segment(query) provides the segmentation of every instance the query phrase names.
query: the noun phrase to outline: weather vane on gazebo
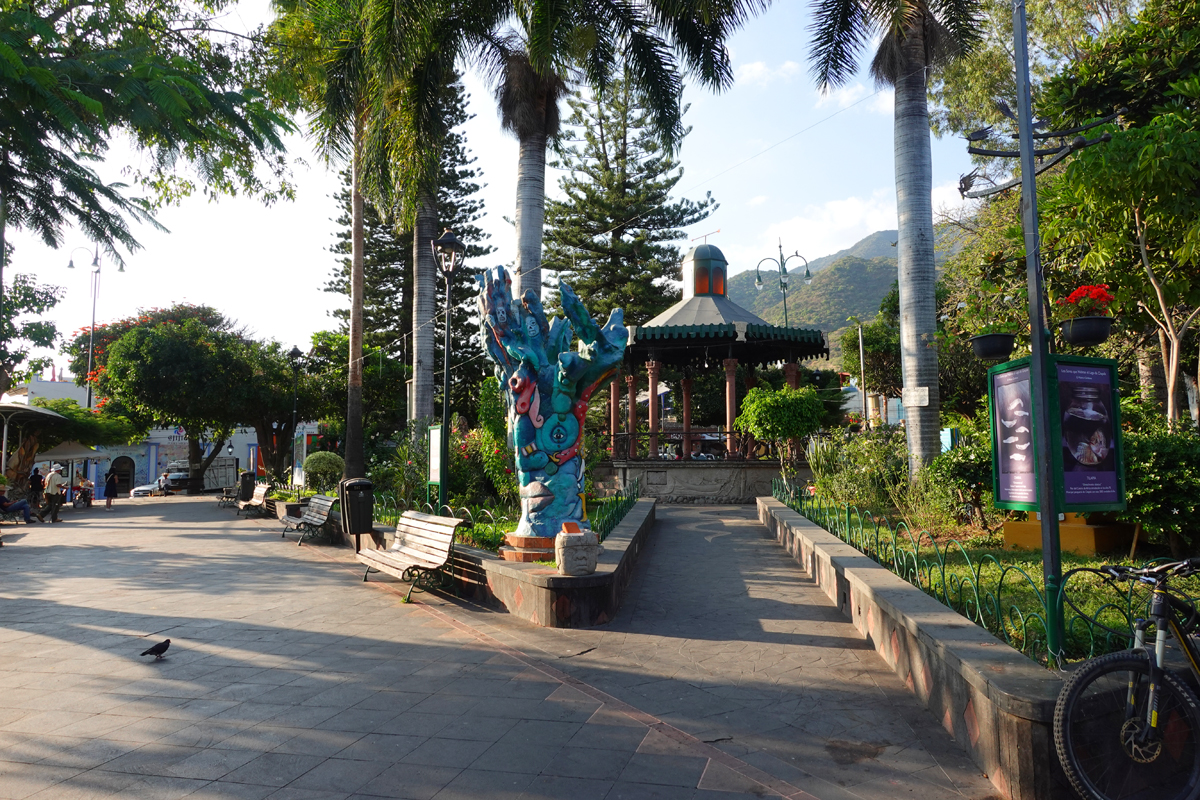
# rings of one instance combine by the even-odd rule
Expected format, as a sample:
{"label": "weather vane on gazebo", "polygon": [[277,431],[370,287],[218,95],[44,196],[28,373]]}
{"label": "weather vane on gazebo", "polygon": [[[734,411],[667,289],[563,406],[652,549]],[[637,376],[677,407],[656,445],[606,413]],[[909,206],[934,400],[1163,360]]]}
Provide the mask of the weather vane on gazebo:
{"label": "weather vane on gazebo", "polygon": [[722,230],[718,229],[717,230],[701,235],[691,239],[690,241],[694,242],[698,240],[703,239],[706,245],[708,236],[718,234]]}

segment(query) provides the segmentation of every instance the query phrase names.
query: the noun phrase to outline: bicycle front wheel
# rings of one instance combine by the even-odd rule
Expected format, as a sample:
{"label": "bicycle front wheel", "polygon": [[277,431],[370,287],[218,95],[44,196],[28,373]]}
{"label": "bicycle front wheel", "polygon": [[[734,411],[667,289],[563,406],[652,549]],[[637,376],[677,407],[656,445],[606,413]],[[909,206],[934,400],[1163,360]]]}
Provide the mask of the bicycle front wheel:
{"label": "bicycle front wheel", "polygon": [[1054,715],[1054,737],[1058,755],[1069,780],[1082,797],[1092,800],[1197,800],[1200,796],[1200,700],[1175,674],[1164,670],[1158,690],[1157,731],[1149,731],[1149,664],[1147,652],[1136,650],[1109,654],[1090,661],[1068,677],[1059,695]]}

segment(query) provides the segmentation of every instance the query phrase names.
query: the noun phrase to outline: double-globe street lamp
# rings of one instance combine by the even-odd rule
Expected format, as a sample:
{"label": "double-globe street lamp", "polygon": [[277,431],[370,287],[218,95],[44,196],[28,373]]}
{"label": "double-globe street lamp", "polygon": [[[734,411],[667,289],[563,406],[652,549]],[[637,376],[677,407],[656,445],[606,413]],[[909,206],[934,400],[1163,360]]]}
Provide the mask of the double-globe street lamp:
{"label": "double-globe street lamp", "polygon": [[[85,383],[87,388],[86,405],[90,411],[92,407],[93,393],[94,331],[98,293],[100,280],[101,264],[97,242],[94,248],[91,266],[91,281],[92,305],[91,324],[89,330],[88,364]],[[67,267],[71,270],[75,268],[73,257],[75,252],[81,250],[88,252],[88,248],[80,246],[72,251]],[[86,477],[90,467],[90,459],[86,459],[84,466],[84,476]],[[124,273],[124,266],[119,264],[118,271]]]}
{"label": "double-globe street lamp", "polygon": [[777,266],[779,273],[779,288],[783,295],[784,315],[784,327],[789,327],[786,302],[789,277],[786,265],[788,261],[794,258],[798,258],[804,262],[805,268],[803,279],[806,284],[811,284],[812,276],[806,259],[797,252],[785,257],[782,250],[781,239],[779,245],[779,259],[769,257],[762,259],[756,266],[756,277],[755,286],[760,292],[764,287],[760,269],[763,263],[770,262]]}
{"label": "double-globe street lamp", "polygon": [[297,421],[298,377],[299,360],[303,355],[298,346],[294,346],[288,354],[293,372],[293,407],[291,437],[292,441],[291,446],[290,471],[289,482],[294,483],[296,479],[296,455]]}
{"label": "double-globe street lamp", "polygon": [[443,403],[440,448],[440,470],[438,488],[438,514],[447,502],[447,488],[450,430],[449,426],[450,388],[450,338],[452,309],[451,300],[452,276],[461,263],[466,247],[448,227],[439,238],[431,242],[434,255],[438,260],[446,285],[443,385]]}

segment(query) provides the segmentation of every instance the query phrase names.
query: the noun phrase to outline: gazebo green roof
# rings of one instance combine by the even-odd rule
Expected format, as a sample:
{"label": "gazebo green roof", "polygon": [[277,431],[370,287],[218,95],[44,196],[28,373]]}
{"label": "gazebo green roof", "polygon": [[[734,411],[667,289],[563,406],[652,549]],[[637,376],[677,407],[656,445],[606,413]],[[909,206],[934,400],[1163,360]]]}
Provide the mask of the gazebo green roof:
{"label": "gazebo green roof", "polygon": [[[727,262],[720,250],[712,245],[702,244],[688,253],[684,260],[684,296],[681,301],[641,326],[630,326],[630,341],[626,360],[633,363],[651,360],[682,366],[736,357],[740,362],[762,365],[810,358],[830,353],[820,330],[775,326],[733,302],[725,294],[725,277],[723,272],[719,283],[710,279],[715,267],[724,269]],[[707,287],[696,281],[696,267],[708,269],[703,279]]]}

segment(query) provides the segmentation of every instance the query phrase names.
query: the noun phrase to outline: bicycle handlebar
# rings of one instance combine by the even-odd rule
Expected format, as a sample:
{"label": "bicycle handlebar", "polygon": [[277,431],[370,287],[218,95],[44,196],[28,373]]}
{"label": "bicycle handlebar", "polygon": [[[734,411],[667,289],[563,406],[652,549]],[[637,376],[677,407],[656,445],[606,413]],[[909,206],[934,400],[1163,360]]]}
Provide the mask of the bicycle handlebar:
{"label": "bicycle handlebar", "polygon": [[1152,579],[1156,581],[1167,576],[1185,576],[1200,572],[1200,556],[1179,561],[1163,563],[1149,567],[1137,568],[1121,565],[1108,565],[1101,567],[1099,571],[1116,580]]}

